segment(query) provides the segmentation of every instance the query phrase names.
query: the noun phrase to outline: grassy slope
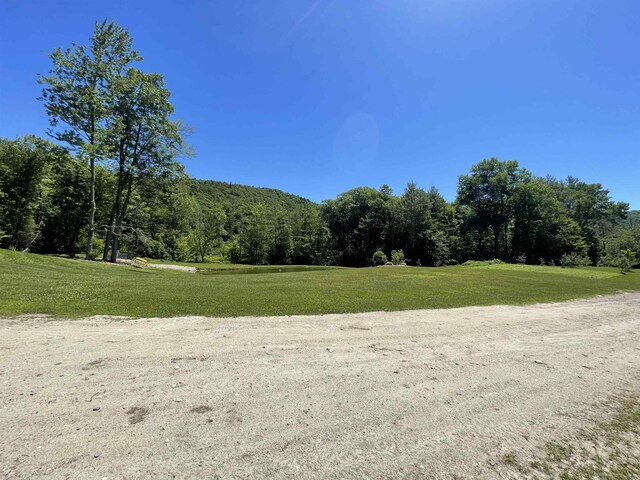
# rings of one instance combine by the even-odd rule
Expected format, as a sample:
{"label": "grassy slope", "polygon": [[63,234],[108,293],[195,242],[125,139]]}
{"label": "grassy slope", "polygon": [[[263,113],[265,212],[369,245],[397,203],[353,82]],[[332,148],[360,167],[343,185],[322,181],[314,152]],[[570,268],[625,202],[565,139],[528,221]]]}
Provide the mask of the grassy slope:
{"label": "grassy slope", "polygon": [[501,265],[475,267],[335,269],[306,272],[253,275],[204,275],[148,268],[144,269],[107,265],[0,250],[0,316],[30,313],[45,313],[63,317],[78,317],[96,314],[128,315],[137,317],[150,316],[198,315],[219,316],[303,314],[456,307],[469,305],[514,304],[564,300],[626,290],[640,290],[640,271],[623,275],[614,269],[595,268],[567,269],[552,267]]}

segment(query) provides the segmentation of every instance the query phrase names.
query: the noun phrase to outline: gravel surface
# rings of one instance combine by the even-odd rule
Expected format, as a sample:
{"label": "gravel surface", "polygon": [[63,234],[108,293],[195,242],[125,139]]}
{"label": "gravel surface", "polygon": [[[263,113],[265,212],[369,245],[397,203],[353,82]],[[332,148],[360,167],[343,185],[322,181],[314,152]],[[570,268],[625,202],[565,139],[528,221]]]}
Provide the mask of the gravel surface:
{"label": "gravel surface", "polygon": [[147,263],[146,266],[151,268],[164,269],[182,271],[192,273],[196,273],[197,271],[196,267],[176,265],[172,264],[165,264]]}
{"label": "gravel surface", "polygon": [[571,302],[520,307],[507,306],[315,316],[219,319],[197,317],[129,320],[99,316],[77,321],[57,321],[36,316],[0,320],[0,476],[7,478],[207,478],[376,479],[399,478],[459,479],[514,478],[514,472],[500,460],[507,451],[523,456],[538,450],[545,442],[574,431],[599,414],[598,406],[614,395],[640,394],[640,292]]}

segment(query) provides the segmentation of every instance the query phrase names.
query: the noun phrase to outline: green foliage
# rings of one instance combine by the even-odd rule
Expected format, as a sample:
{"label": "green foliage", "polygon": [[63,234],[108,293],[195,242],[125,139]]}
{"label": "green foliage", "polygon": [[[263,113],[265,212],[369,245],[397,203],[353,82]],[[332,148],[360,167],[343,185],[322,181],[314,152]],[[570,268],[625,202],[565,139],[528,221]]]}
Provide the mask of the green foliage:
{"label": "green foliage", "polygon": [[273,226],[273,241],[268,258],[270,264],[284,265],[291,263],[291,257],[293,249],[292,232],[291,226],[289,225],[284,217],[278,215]]}
{"label": "green foliage", "polygon": [[479,267],[491,265],[504,265],[502,264],[506,263],[499,259],[494,259],[490,260],[476,261],[468,260],[461,265],[466,266],[471,266],[475,267],[477,266]]}
{"label": "green foliage", "polygon": [[525,255],[533,262],[540,259],[545,259],[557,261],[565,254],[575,251],[585,254],[587,248],[578,225],[571,217],[551,186],[542,179],[534,179],[521,184],[516,189],[512,202],[514,217],[512,242],[514,255]]}
{"label": "green foliage", "polygon": [[[527,170],[520,168],[517,161],[499,161],[496,157],[480,162],[472,167],[470,175],[462,175],[459,179],[457,198],[457,204],[464,213],[469,230],[476,232],[477,236],[481,239],[482,234],[490,230],[493,237],[493,258],[508,259],[508,227],[513,215],[513,207],[512,200],[519,186],[530,179],[531,175]],[[478,247],[478,253],[482,252],[483,247],[480,241]]]}
{"label": "green foliage", "polygon": [[386,254],[381,250],[376,250],[372,258],[372,264],[375,266],[385,265],[388,261],[388,258]]}
{"label": "green foliage", "polygon": [[560,261],[560,265],[564,267],[577,267],[586,266],[590,265],[590,261],[588,257],[576,252],[565,254],[561,257]]}
{"label": "green foliage", "polygon": [[89,204],[87,250],[87,255],[93,257],[93,240],[95,232],[96,196],[95,192],[96,180],[96,161],[113,157],[116,151],[122,153],[125,146],[112,141],[114,125],[113,116],[117,104],[116,83],[124,77],[130,64],[142,58],[132,48],[132,38],[125,29],[113,22],[106,21],[96,24],[89,46],[74,44],[72,48],[57,49],[51,54],[52,68],[48,75],[39,75],[39,82],[44,85],[42,92],[42,99],[52,127],[50,134],[60,141],[66,142],[83,160],[88,160],[90,176],[89,185]]}
{"label": "green foliage", "polygon": [[549,183],[554,189],[558,197],[565,207],[570,217],[576,222],[585,241],[588,254],[593,261],[597,260],[599,252],[598,237],[604,236],[610,232],[620,220],[624,218],[629,207],[626,203],[620,202],[616,203],[610,199],[609,192],[598,183],[588,184],[573,177],[568,177],[566,181],[560,182],[554,179],[549,179]]}
{"label": "green foliage", "polygon": [[32,136],[25,136],[13,141],[0,139],[0,228],[6,232],[5,244],[14,248],[22,249],[31,247],[40,235],[43,224],[48,215],[52,214],[52,188],[59,178],[52,170],[57,161],[64,161],[69,158],[65,150],[45,140]]}
{"label": "green foliage", "polygon": [[612,266],[615,261],[620,258],[621,252],[626,251],[631,253],[624,254],[632,258],[640,259],[640,223],[635,223],[629,222],[620,225],[608,236],[603,239],[603,255],[599,264]]}
{"label": "green foliage", "polygon": [[392,250],[391,253],[391,261],[393,265],[399,265],[404,264],[405,256],[403,250]]}
{"label": "green foliage", "polygon": [[621,250],[619,254],[619,266],[623,272],[627,272],[638,262],[638,258],[634,251],[630,250]]}
{"label": "green foliage", "polygon": [[339,263],[349,266],[363,266],[367,265],[378,246],[381,239],[385,239],[390,215],[390,209],[388,192],[366,187],[359,187],[340,194],[337,199],[324,202],[322,209],[322,214],[334,239],[337,249],[340,253]]}
{"label": "green foliage", "polygon": [[618,250],[618,253],[612,253],[606,254],[600,258],[598,265],[601,266],[615,267],[620,268],[622,272],[627,272],[631,270],[631,268],[639,262],[639,258],[633,250],[629,249]]}
{"label": "green foliage", "polygon": [[226,216],[223,210],[219,207],[206,208],[196,205],[190,216],[191,224],[191,230],[187,236],[188,251],[196,262],[205,262],[206,256],[212,253],[213,249],[225,233],[224,226]]}
{"label": "green foliage", "polygon": [[[492,230],[474,228],[477,216],[469,206],[449,205],[434,188],[426,192],[411,183],[399,198],[385,185],[379,190],[364,188],[354,189],[320,206],[303,199],[274,190],[188,179],[168,154],[157,164],[153,158],[157,155],[140,151],[141,158],[126,159],[114,170],[96,167],[96,219],[107,239],[116,234],[121,248],[139,255],[178,261],[198,259],[201,263],[213,252],[235,262],[261,264],[331,265],[335,263],[358,266],[370,265],[377,250],[386,251],[393,249],[413,252],[413,256],[404,260],[408,264],[431,266],[452,265],[474,257],[481,259],[491,251]],[[0,226],[8,236],[2,240],[5,245],[23,248],[28,242],[32,251],[74,254],[83,243],[78,240],[83,231],[88,202],[89,176],[83,164],[60,148],[33,137],[31,147],[5,140],[0,141],[0,152],[12,151],[0,163]],[[521,176],[510,192],[506,233],[500,236],[501,251],[509,251],[510,261],[546,264],[582,264],[589,247],[576,220],[558,195],[558,182],[529,177]],[[630,250],[640,256],[640,228],[638,224],[618,222],[606,236],[599,238],[599,265],[620,265],[620,250]],[[39,164],[32,181],[27,173],[31,160]],[[19,235],[11,234],[15,219],[21,220]],[[27,203],[16,201],[22,191],[29,193]],[[165,145],[169,152],[176,152],[172,146]]]}

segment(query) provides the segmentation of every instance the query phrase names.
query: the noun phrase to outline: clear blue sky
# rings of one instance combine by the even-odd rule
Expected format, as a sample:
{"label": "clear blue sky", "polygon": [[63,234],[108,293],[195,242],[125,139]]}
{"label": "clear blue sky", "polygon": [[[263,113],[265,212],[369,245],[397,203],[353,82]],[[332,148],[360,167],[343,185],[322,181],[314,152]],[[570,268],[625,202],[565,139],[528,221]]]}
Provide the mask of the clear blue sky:
{"label": "clear blue sky", "polygon": [[35,74],[49,69],[48,53],[56,47],[87,42],[95,19],[111,18],[130,30],[144,59],[139,68],[164,74],[180,119],[195,129],[189,140],[198,155],[186,161],[188,172],[195,177],[278,188],[319,201],[356,186],[390,184],[398,194],[410,179],[427,188],[435,184],[447,199],[454,199],[458,175],[483,158],[515,159],[538,175],[576,176],[587,181],[599,181],[612,191],[613,197],[640,209],[640,1],[634,0],[336,0],[106,1],[0,0],[0,136],[9,138],[28,133],[44,135],[48,123],[42,106],[35,98],[40,94]]}

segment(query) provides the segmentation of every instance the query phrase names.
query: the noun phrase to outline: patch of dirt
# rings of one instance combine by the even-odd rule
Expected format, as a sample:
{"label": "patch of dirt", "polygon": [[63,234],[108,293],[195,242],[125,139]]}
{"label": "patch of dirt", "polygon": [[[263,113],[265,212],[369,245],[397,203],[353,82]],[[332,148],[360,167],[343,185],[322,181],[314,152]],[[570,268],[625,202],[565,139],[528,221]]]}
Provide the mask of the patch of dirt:
{"label": "patch of dirt", "polygon": [[211,407],[204,405],[196,407],[195,407],[190,410],[191,412],[196,413],[205,413],[211,411],[212,409]]}
{"label": "patch of dirt", "polygon": [[0,476],[7,478],[197,478],[484,479],[513,478],[519,462],[540,477],[544,472],[529,466],[527,459],[540,458],[540,451],[562,456],[567,440],[592,427],[594,420],[606,416],[601,407],[611,399],[640,396],[640,292],[564,303],[339,315],[221,319],[194,317],[116,321],[97,317],[71,322],[34,317],[0,321]]}
{"label": "patch of dirt", "polygon": [[137,424],[143,421],[149,412],[147,408],[141,407],[132,407],[125,413],[130,416],[129,421],[130,424]]}
{"label": "patch of dirt", "polygon": [[89,362],[81,368],[81,369],[85,371],[95,367],[103,366],[105,362],[105,360],[101,358]]}

